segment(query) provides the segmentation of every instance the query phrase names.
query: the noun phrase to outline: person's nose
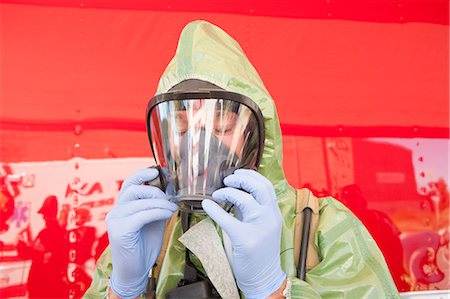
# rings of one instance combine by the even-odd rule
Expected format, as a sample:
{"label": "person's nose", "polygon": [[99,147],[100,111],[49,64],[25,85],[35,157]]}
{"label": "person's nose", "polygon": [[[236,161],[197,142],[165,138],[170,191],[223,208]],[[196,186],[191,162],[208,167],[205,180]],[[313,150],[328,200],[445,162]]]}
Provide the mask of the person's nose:
{"label": "person's nose", "polygon": [[199,130],[205,127],[205,126],[204,122],[200,119],[195,123],[195,129],[198,130]]}

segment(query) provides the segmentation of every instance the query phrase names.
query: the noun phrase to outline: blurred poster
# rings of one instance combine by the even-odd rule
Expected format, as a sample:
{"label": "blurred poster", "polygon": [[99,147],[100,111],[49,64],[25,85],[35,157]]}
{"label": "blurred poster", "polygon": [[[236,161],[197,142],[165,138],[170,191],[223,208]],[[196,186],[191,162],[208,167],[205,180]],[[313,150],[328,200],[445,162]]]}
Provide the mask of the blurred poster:
{"label": "blurred poster", "polygon": [[[17,297],[33,297],[33,284],[42,285],[38,289],[39,296],[53,297],[50,290],[46,290],[39,278],[40,267],[55,270],[55,276],[58,269],[65,269],[61,279],[61,288],[69,298],[80,298],[90,283],[95,262],[108,243],[105,222],[106,215],[114,204],[123,180],[136,170],[150,166],[155,162],[150,158],[131,158],[90,160],[78,158],[66,161],[32,162],[3,164],[1,170],[1,189],[0,206],[1,210],[0,237],[0,290],[2,298]],[[60,244],[55,246],[50,244]]]}

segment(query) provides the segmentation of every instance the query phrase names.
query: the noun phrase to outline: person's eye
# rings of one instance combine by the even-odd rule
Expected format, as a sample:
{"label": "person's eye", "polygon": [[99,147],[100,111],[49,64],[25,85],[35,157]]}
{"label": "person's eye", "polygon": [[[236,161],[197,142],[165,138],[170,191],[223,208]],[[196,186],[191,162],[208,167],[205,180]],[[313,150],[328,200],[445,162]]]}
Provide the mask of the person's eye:
{"label": "person's eye", "polygon": [[214,128],[214,131],[215,135],[228,135],[232,133],[233,133],[233,129],[231,128]]}
{"label": "person's eye", "polygon": [[187,129],[183,128],[177,128],[176,133],[179,135],[184,135],[187,131]]}
{"label": "person's eye", "polygon": [[228,122],[221,122],[219,121],[214,124],[214,130],[215,134],[223,135],[227,135],[232,133],[234,129],[234,125],[232,123]]}
{"label": "person's eye", "polygon": [[175,128],[177,133],[181,135],[186,133],[188,129],[188,123],[185,115],[181,114],[177,114],[176,116],[175,114]]}
{"label": "person's eye", "polygon": [[214,124],[214,132],[219,135],[228,135],[232,133],[233,133],[236,123],[236,115],[233,113],[219,113],[221,114],[216,114],[216,116]]}

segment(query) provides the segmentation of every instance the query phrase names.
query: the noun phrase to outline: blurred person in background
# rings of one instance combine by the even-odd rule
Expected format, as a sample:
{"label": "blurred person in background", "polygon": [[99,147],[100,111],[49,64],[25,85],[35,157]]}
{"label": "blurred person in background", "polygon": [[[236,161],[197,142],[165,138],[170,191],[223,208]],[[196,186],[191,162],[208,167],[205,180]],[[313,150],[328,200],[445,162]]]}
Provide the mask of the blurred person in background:
{"label": "blurred person in background", "polygon": [[68,249],[66,236],[66,232],[60,225],[57,220],[58,208],[58,202],[57,197],[53,195],[49,195],[44,201],[41,207],[37,212],[43,216],[45,222],[45,226],[38,234],[30,246],[19,242],[18,247],[18,251],[21,256],[31,258],[31,265],[28,278],[28,294],[29,298],[68,298],[67,274],[68,256]]}

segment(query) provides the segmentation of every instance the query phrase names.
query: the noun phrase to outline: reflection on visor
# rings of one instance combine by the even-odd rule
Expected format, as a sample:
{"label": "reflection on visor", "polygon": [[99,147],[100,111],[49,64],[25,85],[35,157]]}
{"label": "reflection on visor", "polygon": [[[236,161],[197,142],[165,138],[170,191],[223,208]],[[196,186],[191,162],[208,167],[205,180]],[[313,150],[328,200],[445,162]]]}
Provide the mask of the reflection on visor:
{"label": "reflection on visor", "polygon": [[168,186],[172,196],[182,199],[188,197],[192,198],[200,196],[209,197],[216,190],[223,187],[223,178],[237,168],[254,168],[258,159],[259,149],[259,132],[256,117],[248,107],[238,102],[220,99],[188,99],[184,100],[170,100],[156,104],[151,111],[150,118],[150,131],[153,148],[157,164],[166,169]]}
{"label": "reflection on visor", "polygon": [[[186,133],[190,127],[195,126],[206,126],[205,120],[209,118],[205,113],[209,113],[201,109],[200,109],[193,112],[185,110],[180,110],[175,112],[175,127],[176,133],[181,134],[181,135]],[[211,117],[213,122],[212,127],[213,133],[217,135],[228,135],[233,133],[236,127],[238,115],[237,113],[232,111],[220,109],[216,109]]]}

